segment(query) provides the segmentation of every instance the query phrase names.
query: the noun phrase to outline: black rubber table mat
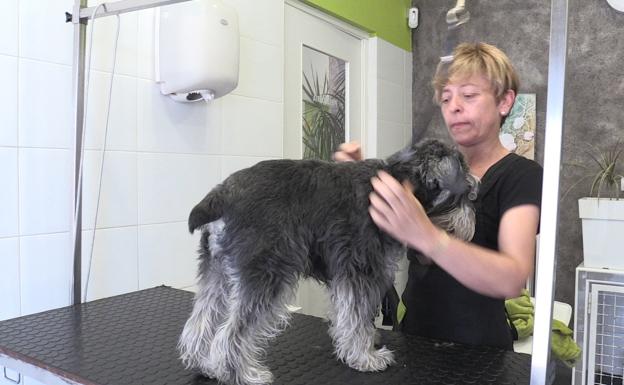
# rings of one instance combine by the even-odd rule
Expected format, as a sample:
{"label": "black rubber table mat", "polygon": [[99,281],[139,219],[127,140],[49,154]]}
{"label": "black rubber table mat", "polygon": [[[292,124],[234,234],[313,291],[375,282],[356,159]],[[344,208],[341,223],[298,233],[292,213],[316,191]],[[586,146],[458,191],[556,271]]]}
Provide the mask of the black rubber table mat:
{"label": "black rubber table mat", "polygon": [[[218,384],[215,380],[204,378],[195,372],[184,369],[177,356],[176,347],[178,337],[191,310],[193,293],[162,286],[0,322],[0,352],[10,357],[33,364],[82,384],[148,385]],[[530,356],[496,349],[451,345],[389,331],[381,331],[382,342],[395,352],[397,364],[382,373],[360,373],[338,362],[333,355],[331,341],[327,333],[327,324],[321,319],[294,313],[291,325],[270,346],[267,361],[275,377],[276,385],[349,385],[469,384],[524,385],[529,384]]]}

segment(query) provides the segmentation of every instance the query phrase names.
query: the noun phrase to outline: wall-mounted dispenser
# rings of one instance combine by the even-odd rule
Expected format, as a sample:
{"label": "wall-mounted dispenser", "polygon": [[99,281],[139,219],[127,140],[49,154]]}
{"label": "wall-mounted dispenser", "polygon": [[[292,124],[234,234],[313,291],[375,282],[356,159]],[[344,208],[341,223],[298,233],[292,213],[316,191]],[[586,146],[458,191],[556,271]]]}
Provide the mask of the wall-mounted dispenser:
{"label": "wall-mounted dispenser", "polygon": [[238,85],[239,59],[239,36],[238,19],[235,9],[217,0],[193,0],[186,2],[162,7],[156,12],[155,25],[155,44],[156,82],[160,84],[161,92],[178,101],[188,102],[200,100],[208,101],[231,92]]}

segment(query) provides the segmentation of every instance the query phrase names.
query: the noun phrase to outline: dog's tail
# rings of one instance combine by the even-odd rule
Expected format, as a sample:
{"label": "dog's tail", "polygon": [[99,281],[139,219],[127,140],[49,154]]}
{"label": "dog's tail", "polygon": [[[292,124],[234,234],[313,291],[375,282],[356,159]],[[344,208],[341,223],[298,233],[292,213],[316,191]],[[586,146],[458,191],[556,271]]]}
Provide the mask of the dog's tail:
{"label": "dog's tail", "polygon": [[192,233],[198,228],[206,224],[216,220],[222,217],[226,200],[226,195],[225,188],[222,184],[217,186],[206,195],[192,210],[189,216],[188,222],[189,230]]}

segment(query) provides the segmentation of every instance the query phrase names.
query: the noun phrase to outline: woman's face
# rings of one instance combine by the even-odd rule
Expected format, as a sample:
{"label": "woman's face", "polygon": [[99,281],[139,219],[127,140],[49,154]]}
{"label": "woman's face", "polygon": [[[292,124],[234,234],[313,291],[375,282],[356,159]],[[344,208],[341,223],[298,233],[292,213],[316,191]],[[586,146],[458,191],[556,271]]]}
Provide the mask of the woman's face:
{"label": "woman's face", "polygon": [[440,99],[441,111],[450,134],[456,143],[461,146],[468,147],[482,143],[489,140],[498,140],[502,114],[508,114],[515,96],[513,91],[509,91],[497,102],[489,81],[481,75],[473,75],[457,80],[451,81],[443,88]]}

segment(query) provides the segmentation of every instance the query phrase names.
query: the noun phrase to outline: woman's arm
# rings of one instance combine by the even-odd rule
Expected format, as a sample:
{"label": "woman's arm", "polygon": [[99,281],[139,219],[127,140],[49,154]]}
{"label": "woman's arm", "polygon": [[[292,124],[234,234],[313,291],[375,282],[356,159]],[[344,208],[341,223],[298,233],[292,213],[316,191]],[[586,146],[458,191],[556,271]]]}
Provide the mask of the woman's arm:
{"label": "woman's arm", "polygon": [[414,196],[409,185],[402,185],[388,174],[382,172],[372,180],[374,191],[370,196],[371,205],[369,211],[373,220],[380,228],[407,245],[420,251],[464,285],[475,291],[488,296],[500,298],[510,298],[518,296],[533,268],[535,247],[535,236],[539,219],[539,208],[534,205],[521,205],[508,210],[503,216],[499,228],[499,252],[490,250],[452,237],[437,227],[430,221],[420,203]]}

